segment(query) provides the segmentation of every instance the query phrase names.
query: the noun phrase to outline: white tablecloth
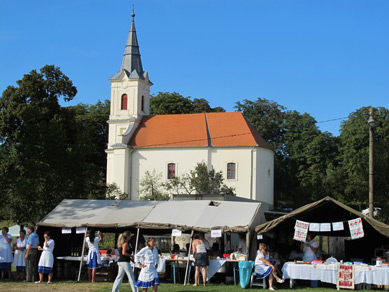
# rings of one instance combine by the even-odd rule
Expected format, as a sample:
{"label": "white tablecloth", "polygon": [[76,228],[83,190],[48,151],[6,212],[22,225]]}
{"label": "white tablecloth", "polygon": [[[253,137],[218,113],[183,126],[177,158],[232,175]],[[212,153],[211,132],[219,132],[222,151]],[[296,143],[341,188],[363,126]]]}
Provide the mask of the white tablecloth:
{"label": "white tablecloth", "polygon": [[[325,267],[316,266],[308,264],[296,264],[292,262],[288,262],[284,264],[282,269],[283,279],[292,279],[313,280],[317,280],[328,283],[336,284],[337,280],[337,268],[336,264],[332,264]],[[389,285],[389,267],[360,267],[356,266],[355,273],[355,284],[360,284],[362,283],[378,285]]]}
{"label": "white tablecloth", "polygon": [[207,271],[207,281],[212,278],[219,269],[225,264],[226,260],[224,259],[217,259],[213,260],[209,260],[209,265]]}

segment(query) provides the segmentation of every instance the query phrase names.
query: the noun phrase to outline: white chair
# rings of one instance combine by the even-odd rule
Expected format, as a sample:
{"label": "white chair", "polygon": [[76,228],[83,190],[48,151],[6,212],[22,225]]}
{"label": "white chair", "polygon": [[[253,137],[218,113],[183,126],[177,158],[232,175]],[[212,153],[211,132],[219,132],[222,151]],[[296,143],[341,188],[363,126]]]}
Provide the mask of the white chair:
{"label": "white chair", "polygon": [[[258,278],[256,277],[255,268],[254,269],[251,275],[250,284],[250,288],[252,288],[252,286],[256,286],[263,287],[263,289],[266,289],[266,276],[262,278]],[[255,280],[258,280],[258,282],[253,281]]]}

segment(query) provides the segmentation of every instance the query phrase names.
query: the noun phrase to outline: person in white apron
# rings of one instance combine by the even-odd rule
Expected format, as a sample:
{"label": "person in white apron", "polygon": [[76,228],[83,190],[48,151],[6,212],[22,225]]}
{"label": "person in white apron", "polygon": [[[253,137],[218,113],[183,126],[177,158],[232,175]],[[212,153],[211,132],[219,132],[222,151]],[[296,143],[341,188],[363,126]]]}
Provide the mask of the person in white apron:
{"label": "person in white apron", "polygon": [[[17,279],[19,280],[23,280],[25,272],[26,264],[25,256],[26,252],[27,239],[25,238],[26,232],[25,230],[21,230],[20,233],[20,237],[17,239],[15,247],[14,260],[13,264],[16,268],[17,274]],[[20,274],[22,274],[21,278]]]}
{"label": "person in white apron", "polygon": [[95,282],[95,278],[96,270],[97,269],[101,267],[101,261],[99,249],[98,245],[100,243],[98,242],[102,243],[102,238],[99,230],[96,237],[96,230],[93,228],[91,228],[86,238],[86,242],[88,245],[88,249],[89,247],[87,262],[88,272],[88,276],[89,282],[93,283]]}
{"label": "person in white apron", "polygon": [[149,287],[153,287],[153,292],[157,292],[160,281],[158,277],[157,269],[159,260],[158,251],[155,247],[155,238],[151,237],[146,241],[146,246],[137,253],[135,258],[140,267],[142,268],[137,282],[135,284],[136,287],[143,288],[143,292],[147,291]]}
{"label": "person in white apron", "polygon": [[39,281],[35,282],[36,283],[41,283],[43,282],[44,274],[48,274],[48,284],[51,284],[52,280],[53,271],[54,259],[53,252],[55,245],[55,243],[53,239],[51,239],[51,235],[49,231],[44,232],[44,240],[43,249],[38,265]]}
{"label": "person in white apron", "polygon": [[7,228],[9,227],[2,227],[2,232],[0,236],[0,264],[1,276],[3,280],[4,278],[4,271],[8,271],[9,280],[10,278],[11,280],[11,264],[13,260],[13,257],[11,247],[12,239],[13,241],[12,235],[8,234],[9,229]]}

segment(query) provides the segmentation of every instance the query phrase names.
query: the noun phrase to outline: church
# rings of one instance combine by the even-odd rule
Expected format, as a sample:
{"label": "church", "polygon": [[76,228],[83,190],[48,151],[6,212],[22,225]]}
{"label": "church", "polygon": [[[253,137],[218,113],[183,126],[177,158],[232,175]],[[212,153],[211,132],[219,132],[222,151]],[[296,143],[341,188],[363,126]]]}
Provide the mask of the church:
{"label": "church", "polygon": [[146,171],[160,173],[165,181],[180,176],[194,169],[197,163],[205,162],[209,167],[222,172],[226,186],[235,188],[236,196],[240,198],[260,201],[271,207],[274,199],[274,153],[271,147],[245,118],[240,112],[183,114],[165,115],[150,115],[150,87],[154,84],[150,81],[148,72],[143,70],[140,53],[134,21],[135,14],[132,12],[132,22],[120,69],[114,76],[109,79],[111,83],[111,95],[108,144],[106,151],[107,155],[107,184],[115,184],[128,195],[129,200],[138,200],[139,196],[137,191]]}

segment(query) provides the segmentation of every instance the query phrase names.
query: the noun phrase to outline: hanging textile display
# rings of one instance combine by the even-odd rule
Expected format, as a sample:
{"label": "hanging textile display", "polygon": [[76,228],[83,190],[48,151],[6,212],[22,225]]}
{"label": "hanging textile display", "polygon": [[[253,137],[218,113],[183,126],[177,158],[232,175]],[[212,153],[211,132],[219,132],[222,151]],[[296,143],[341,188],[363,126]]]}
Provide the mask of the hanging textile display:
{"label": "hanging textile display", "polygon": [[340,288],[345,289],[354,289],[355,287],[355,272],[354,265],[340,264],[339,263],[337,274],[338,274],[337,283],[337,289],[339,290]]}
{"label": "hanging textile display", "polygon": [[306,240],[307,235],[309,226],[309,223],[297,220],[296,219],[294,238],[294,240],[305,242]]}
{"label": "hanging textile display", "polygon": [[351,239],[356,239],[364,237],[364,234],[362,222],[361,218],[357,218],[353,220],[349,220],[348,223],[350,229]]}

